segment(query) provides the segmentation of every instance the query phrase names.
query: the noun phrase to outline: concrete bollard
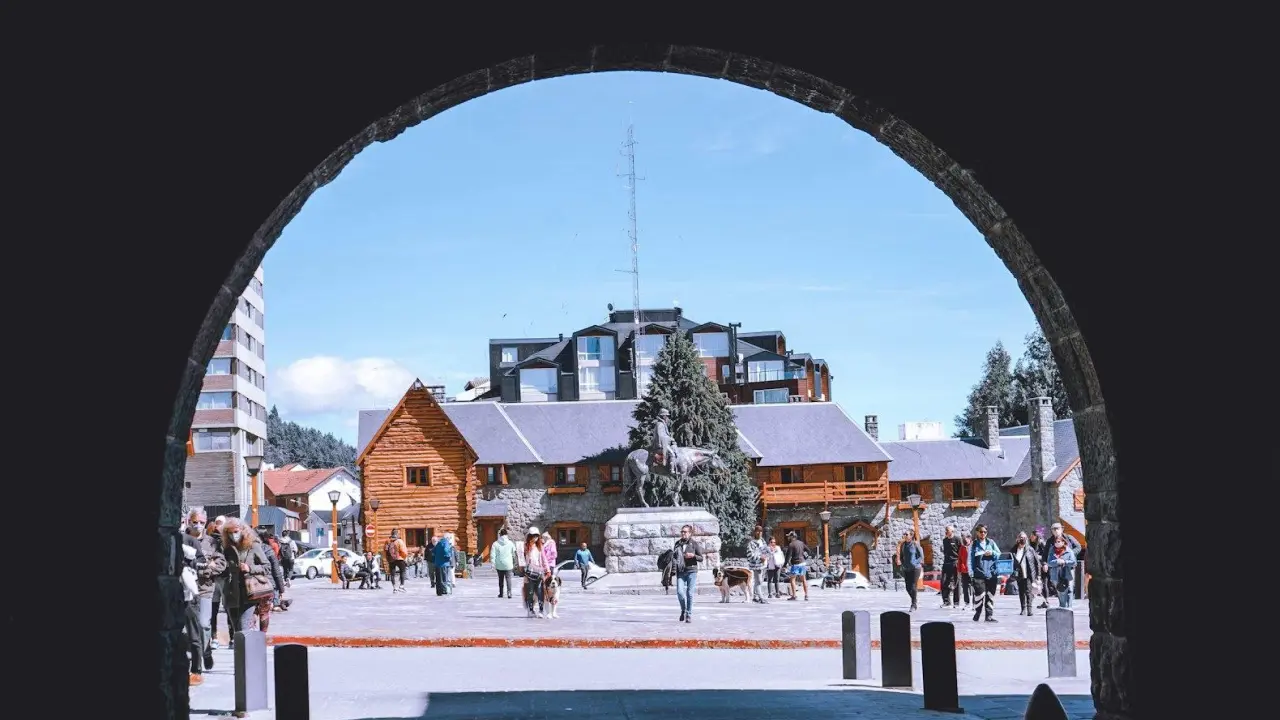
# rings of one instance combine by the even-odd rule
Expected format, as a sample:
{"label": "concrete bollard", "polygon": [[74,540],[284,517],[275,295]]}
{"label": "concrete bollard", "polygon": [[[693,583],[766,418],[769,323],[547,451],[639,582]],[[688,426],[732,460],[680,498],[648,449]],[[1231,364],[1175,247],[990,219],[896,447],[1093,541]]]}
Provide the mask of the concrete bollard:
{"label": "concrete bollard", "polygon": [[274,647],[275,703],[275,720],[309,720],[309,676],[307,647],[300,644],[287,644]]}
{"label": "concrete bollard", "polygon": [[1067,608],[1049,608],[1046,613],[1046,640],[1048,660],[1048,678],[1064,677],[1073,677],[1077,676],[1074,619],[1074,612]]}
{"label": "concrete bollard", "polygon": [[882,687],[891,688],[913,688],[913,674],[911,652],[911,630],[909,613],[899,611],[887,611],[880,614],[881,633]]}
{"label": "concrete bollard", "polygon": [[963,712],[959,705],[957,665],[954,624],[947,622],[929,622],[921,626],[922,672],[924,704],[924,710],[957,713]]}
{"label": "concrete bollard", "polygon": [[234,668],[235,678],[235,709],[238,714],[268,709],[268,681],[265,633],[259,631],[235,632]]}
{"label": "concrete bollard", "polygon": [[871,645],[870,616],[868,611],[843,611],[842,616],[842,644],[843,680],[862,680],[871,678]]}

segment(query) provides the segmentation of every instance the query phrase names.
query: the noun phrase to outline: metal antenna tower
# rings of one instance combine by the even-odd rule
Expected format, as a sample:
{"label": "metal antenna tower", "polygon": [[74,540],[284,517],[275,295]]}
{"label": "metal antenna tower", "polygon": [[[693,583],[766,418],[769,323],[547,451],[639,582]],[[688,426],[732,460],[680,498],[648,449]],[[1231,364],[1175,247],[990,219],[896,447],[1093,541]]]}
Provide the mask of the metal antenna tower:
{"label": "metal antenna tower", "polygon": [[628,230],[631,253],[631,268],[628,272],[632,275],[634,333],[632,347],[632,359],[633,377],[636,384],[636,393],[640,393],[639,382],[639,358],[638,351],[639,341],[642,334],[638,260],[638,238],[636,200],[636,182],[643,179],[636,176],[634,127],[629,114],[626,138],[623,147],[627,162],[627,172],[622,175],[626,178],[629,195]]}

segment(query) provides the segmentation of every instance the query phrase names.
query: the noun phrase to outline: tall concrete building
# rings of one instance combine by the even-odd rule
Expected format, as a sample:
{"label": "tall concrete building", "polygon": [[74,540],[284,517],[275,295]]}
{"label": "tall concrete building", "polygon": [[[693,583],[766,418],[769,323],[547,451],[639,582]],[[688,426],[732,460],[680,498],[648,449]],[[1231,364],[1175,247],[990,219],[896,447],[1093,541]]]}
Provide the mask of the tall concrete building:
{"label": "tall concrete building", "polygon": [[[244,460],[245,455],[262,455],[265,450],[267,407],[265,345],[265,309],[263,271],[259,266],[229,320],[206,371],[192,425],[194,454],[188,457],[183,502],[188,506],[216,506],[239,505],[242,514],[250,505],[251,491]],[[261,472],[258,477],[260,504],[265,496]]]}

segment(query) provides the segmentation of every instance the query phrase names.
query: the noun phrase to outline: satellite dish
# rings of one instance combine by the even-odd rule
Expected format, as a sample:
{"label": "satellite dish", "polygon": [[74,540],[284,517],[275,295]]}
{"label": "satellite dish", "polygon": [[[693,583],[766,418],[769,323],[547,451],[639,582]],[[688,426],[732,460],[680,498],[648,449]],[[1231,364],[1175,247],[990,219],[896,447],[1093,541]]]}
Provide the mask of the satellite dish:
{"label": "satellite dish", "polygon": [[608,303],[607,306],[608,311],[610,312],[614,311],[614,307],[612,303]]}

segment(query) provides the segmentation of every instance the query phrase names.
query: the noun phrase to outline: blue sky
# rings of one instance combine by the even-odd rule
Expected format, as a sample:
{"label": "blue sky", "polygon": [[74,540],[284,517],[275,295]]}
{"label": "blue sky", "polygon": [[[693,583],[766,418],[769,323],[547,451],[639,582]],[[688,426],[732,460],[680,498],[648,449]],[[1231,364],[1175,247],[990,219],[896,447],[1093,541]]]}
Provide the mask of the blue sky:
{"label": "blue sky", "polygon": [[631,306],[630,265],[622,143],[629,115],[636,127],[642,306],[663,308],[677,301],[694,321],[743,322],[743,331],[781,329],[792,349],[827,359],[833,368],[832,394],[850,415],[879,414],[882,438],[894,438],[899,422],[941,420],[949,434],[989,346],[1001,339],[1016,357],[1035,321],[1013,278],[975,229],[940,191],[875,140],[839,120],[770,94],[723,81],[649,73],[605,73],[533,82],[469,101],[358,155],[334,182],[312,196],[265,259],[269,404],[278,404],[283,416],[354,440],[357,410],[393,404],[412,377],[444,382],[455,393],[469,377],[486,375],[488,337],[555,336],[605,319],[606,305]]}

